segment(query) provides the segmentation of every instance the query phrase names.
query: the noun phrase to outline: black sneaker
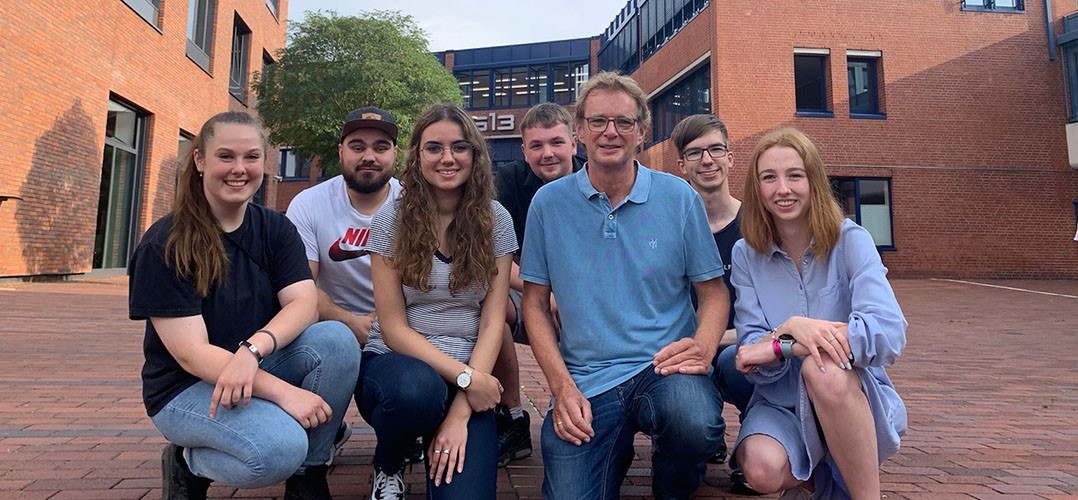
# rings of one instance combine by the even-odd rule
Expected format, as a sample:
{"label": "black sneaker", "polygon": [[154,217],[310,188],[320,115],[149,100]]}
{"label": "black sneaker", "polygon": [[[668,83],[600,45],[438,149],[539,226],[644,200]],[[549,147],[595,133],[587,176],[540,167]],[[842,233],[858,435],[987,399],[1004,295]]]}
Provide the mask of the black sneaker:
{"label": "black sneaker", "polygon": [[731,470],[731,492],[738,495],[755,496],[759,496],[763,494],[755,490],[750,487],[743,473],[739,470]]}
{"label": "black sneaker", "polygon": [[513,419],[507,406],[497,405],[495,409],[495,414],[499,455],[497,467],[501,468],[506,467],[510,461],[527,457],[532,454],[532,444],[530,430],[530,416],[525,410],[520,418]]}
{"label": "black sneaker", "polygon": [[326,464],[327,466],[332,465],[336,455],[338,455],[345,444],[353,434],[353,430],[349,423],[345,421],[342,421],[341,425],[336,432],[333,444],[333,450],[329,459]]}
{"label": "black sneaker", "polygon": [[191,472],[182,455],[183,448],[170,443],[164,449],[162,453],[162,471],[163,487],[162,498],[166,500],[205,500],[211,480],[197,476]]}
{"label": "black sneaker", "polygon": [[728,448],[724,440],[714,455],[707,460],[708,463],[713,464],[721,464],[725,463],[727,458],[728,452]]}
{"label": "black sneaker", "polygon": [[425,456],[425,452],[422,440],[421,438],[417,440],[405,454],[405,464],[414,464],[423,463]]}
{"label": "black sneaker", "polygon": [[328,466],[323,465],[321,466],[307,467],[303,474],[295,474],[288,478],[285,484],[285,489],[284,500],[332,500],[329,490],[327,478],[328,470]]}

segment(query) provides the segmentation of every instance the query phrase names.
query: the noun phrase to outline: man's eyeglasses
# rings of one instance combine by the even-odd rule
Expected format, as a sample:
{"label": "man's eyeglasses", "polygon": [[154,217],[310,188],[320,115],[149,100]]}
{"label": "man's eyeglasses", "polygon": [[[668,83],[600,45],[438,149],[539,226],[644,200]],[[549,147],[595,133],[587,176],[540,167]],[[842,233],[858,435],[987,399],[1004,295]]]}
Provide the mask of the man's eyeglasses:
{"label": "man's eyeglasses", "polygon": [[728,154],[727,146],[717,144],[704,149],[696,148],[686,149],[683,154],[684,161],[696,162],[702,160],[703,154],[706,151],[710,157],[714,160],[724,157]]}
{"label": "man's eyeglasses", "polygon": [[615,130],[620,133],[627,133],[632,132],[638,121],[634,118],[622,117],[608,118],[606,117],[597,116],[584,119],[592,132],[603,132],[607,129],[609,122],[614,122]]}
{"label": "man's eyeglasses", "polygon": [[[450,145],[448,149],[453,157],[460,159],[466,158],[474,152],[473,146],[466,142],[456,142]],[[442,158],[447,148],[441,144],[435,143],[428,143],[423,146],[421,150],[425,157],[430,160],[437,160]]]}

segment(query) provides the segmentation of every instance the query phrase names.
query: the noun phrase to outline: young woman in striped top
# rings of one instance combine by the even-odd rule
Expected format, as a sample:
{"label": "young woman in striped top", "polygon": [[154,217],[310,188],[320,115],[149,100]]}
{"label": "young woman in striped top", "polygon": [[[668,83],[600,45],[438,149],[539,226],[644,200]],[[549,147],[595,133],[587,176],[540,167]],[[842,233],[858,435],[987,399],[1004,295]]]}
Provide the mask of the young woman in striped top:
{"label": "young woman in striped top", "polygon": [[402,468],[411,443],[421,436],[427,449],[428,498],[495,499],[497,448],[493,408],[500,398],[501,384],[490,374],[500,345],[512,252],[518,248],[510,215],[494,199],[491,165],[484,139],[467,113],[457,105],[435,105],[420,116],[410,139],[407,163],[401,177],[403,192],[399,199],[386,205],[373,219],[370,242],[377,317],[363,355],[357,403],[365,419],[376,431],[374,498],[403,498]]}

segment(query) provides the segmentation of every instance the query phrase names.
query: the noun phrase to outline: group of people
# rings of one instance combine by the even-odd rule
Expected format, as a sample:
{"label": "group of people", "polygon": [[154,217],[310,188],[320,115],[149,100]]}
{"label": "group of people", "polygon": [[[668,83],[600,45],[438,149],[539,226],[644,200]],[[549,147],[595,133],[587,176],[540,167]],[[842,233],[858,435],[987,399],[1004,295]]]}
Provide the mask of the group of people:
{"label": "group of people", "polygon": [[[429,498],[494,499],[497,467],[532,453],[529,415],[522,409],[515,343],[529,344],[553,394],[541,426],[545,499],[618,499],[638,431],[651,436],[654,497],[690,498],[705,476],[708,462],[726,458],[724,401],[738,408],[742,425],[729,457],[733,486],[743,493],[784,493],[784,498],[880,498],[879,464],[896,452],[906,424],[905,408],[885,371],[904,348],[906,324],[870,234],[844,217],[833,196],[823,162],[811,140],[793,128],[768,132],[756,146],[746,171],[742,202],[730,195],[729,178],[734,165],[727,126],[714,115],[694,115],[680,122],[671,135],[683,179],[636,162],[651,123],[646,95],[630,77],[604,71],[581,86],[574,115],[550,102],[530,109],[520,124],[525,160],[494,169],[482,135],[467,112],[455,104],[433,105],[417,118],[398,180],[393,178],[399,129],[393,114],[374,107],[355,109],[343,122],[338,150],[341,174],[298,195],[284,214],[249,203],[261,185],[269,144],[259,121],[243,112],[220,113],[204,124],[184,165],[174,210],[147,230],[130,261],[130,317],[145,320],[143,391],[148,415],[169,443],[162,452],[163,496],[170,499],[205,498],[211,481],[250,489],[285,481],[285,499],[331,499],[326,475],[334,453],[352,431],[343,418],[352,399],[377,435],[372,499],[404,498],[403,470],[420,441]],[[579,140],[587,152],[586,164],[575,156]]]}

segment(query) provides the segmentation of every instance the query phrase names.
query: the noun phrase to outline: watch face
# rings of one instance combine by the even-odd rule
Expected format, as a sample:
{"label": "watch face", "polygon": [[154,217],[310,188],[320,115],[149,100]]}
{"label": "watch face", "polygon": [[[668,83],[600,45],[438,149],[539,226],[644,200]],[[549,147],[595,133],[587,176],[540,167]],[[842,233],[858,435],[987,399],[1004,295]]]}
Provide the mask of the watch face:
{"label": "watch face", "polygon": [[471,375],[467,373],[462,372],[457,375],[457,380],[456,380],[458,387],[462,389],[466,389],[470,385],[471,379]]}

